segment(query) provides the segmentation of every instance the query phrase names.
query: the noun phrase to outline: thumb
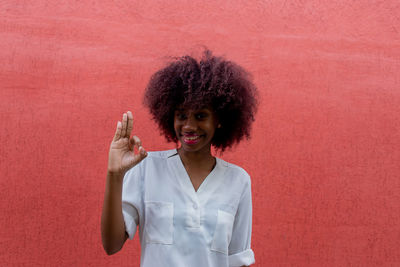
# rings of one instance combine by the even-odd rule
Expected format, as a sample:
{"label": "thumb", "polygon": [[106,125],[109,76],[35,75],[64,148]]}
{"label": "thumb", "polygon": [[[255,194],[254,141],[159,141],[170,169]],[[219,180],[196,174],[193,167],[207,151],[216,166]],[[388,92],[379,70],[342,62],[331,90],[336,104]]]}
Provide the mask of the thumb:
{"label": "thumb", "polygon": [[133,160],[133,164],[135,165],[139,163],[145,158],[147,157],[147,153],[143,147],[141,146],[139,146],[138,151],[138,153],[134,155]]}
{"label": "thumb", "polygon": [[145,150],[142,146],[139,146],[138,152],[139,150],[138,156],[139,154],[142,159],[143,159],[147,156],[147,152]]}

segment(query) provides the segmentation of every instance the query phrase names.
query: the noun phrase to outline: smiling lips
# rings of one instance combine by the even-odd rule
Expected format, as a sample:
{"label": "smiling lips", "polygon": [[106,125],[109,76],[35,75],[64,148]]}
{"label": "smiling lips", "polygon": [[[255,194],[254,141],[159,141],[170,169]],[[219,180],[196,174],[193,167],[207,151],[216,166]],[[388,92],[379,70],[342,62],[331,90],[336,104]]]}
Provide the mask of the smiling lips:
{"label": "smiling lips", "polygon": [[201,136],[200,135],[196,135],[190,134],[192,135],[183,135],[183,140],[186,144],[190,145],[197,144],[199,141]]}

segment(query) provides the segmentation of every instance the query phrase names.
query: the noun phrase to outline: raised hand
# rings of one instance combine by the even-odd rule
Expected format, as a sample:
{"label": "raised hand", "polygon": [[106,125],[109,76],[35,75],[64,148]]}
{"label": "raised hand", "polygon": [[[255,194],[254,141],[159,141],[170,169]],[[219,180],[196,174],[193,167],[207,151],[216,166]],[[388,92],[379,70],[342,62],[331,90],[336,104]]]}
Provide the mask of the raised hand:
{"label": "raised hand", "polygon": [[[109,153],[108,168],[108,172],[116,174],[125,174],[125,172],[137,164],[147,156],[147,153],[143,147],[142,147],[140,139],[136,136],[130,137],[133,127],[133,114],[129,111],[123,114],[122,123],[118,120],[116,132],[113,139],[111,143]],[[138,153],[135,155],[134,149],[135,145],[138,149]]]}

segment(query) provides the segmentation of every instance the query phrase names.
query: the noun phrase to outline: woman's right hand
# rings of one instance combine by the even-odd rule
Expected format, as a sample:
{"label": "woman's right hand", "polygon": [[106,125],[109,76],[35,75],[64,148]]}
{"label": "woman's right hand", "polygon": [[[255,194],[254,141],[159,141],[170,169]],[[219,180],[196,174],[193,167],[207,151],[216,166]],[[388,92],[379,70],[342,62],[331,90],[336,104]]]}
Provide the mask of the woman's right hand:
{"label": "woman's right hand", "polygon": [[[123,114],[122,123],[118,120],[116,132],[113,139],[111,143],[109,153],[108,168],[108,172],[113,174],[117,174],[124,175],[126,172],[128,170],[137,164],[144,159],[147,155],[147,153],[143,147],[142,147],[140,139],[136,136],[130,137],[133,127],[133,114],[129,111]],[[139,149],[137,154],[134,153],[134,149],[135,145]]]}

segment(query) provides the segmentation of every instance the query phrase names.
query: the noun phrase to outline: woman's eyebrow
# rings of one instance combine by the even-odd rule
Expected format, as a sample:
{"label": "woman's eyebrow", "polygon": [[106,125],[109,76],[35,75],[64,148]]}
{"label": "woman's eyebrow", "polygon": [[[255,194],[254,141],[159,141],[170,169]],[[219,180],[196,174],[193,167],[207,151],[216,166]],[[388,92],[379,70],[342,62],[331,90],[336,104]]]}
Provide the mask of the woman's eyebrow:
{"label": "woman's eyebrow", "polygon": [[207,108],[202,108],[204,109],[200,109],[195,112],[211,113],[211,110]]}

